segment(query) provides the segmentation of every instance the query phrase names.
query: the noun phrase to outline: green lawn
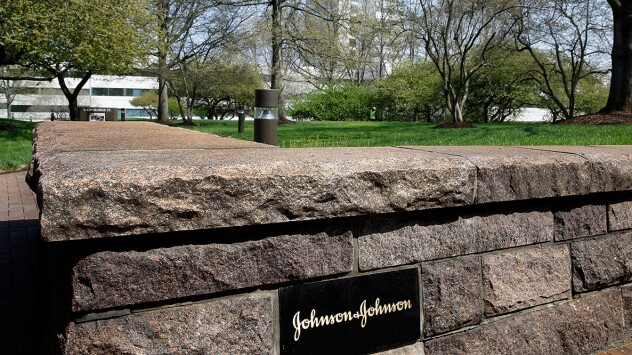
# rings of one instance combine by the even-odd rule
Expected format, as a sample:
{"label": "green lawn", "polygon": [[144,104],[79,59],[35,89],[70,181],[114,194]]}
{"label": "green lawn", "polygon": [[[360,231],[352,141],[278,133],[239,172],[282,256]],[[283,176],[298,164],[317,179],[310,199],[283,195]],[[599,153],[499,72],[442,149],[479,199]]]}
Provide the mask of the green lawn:
{"label": "green lawn", "polygon": [[[294,124],[279,126],[279,143],[281,147],[383,146],[412,145],[610,145],[632,144],[632,125],[614,125],[586,126],[521,123],[477,124],[473,129],[434,129],[435,124],[392,122],[301,122]],[[0,173],[23,169],[27,166],[31,156],[31,132],[36,123],[0,119]],[[253,121],[247,121],[244,134],[237,134],[237,120],[230,121],[198,121],[200,125],[186,128],[247,140],[253,140]],[[171,125],[178,125],[175,120]]]}
{"label": "green lawn", "polygon": [[[632,125],[602,125],[598,126],[556,125],[541,123],[514,123],[476,124],[476,128],[466,129],[433,129],[436,124],[395,122],[298,122],[300,123],[279,126],[278,139],[280,147],[386,146],[409,145],[609,145],[632,144]],[[198,127],[186,127],[205,132],[247,140],[253,140],[253,122],[246,122],[244,134],[237,134],[237,121],[201,121]]]}
{"label": "green lawn", "polygon": [[31,158],[32,142],[32,131],[36,124],[31,122],[19,121],[14,120],[0,119],[0,173],[25,169],[28,165]]}

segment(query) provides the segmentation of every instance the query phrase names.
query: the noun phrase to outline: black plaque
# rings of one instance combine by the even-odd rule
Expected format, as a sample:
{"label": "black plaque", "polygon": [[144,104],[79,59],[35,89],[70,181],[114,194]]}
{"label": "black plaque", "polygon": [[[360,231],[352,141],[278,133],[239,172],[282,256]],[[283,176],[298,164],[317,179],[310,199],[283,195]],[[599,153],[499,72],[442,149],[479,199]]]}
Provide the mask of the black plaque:
{"label": "black plaque", "polygon": [[419,285],[417,268],[404,270],[293,286],[280,289],[280,342],[282,354],[358,354],[371,352],[385,348],[417,341],[420,337]]}

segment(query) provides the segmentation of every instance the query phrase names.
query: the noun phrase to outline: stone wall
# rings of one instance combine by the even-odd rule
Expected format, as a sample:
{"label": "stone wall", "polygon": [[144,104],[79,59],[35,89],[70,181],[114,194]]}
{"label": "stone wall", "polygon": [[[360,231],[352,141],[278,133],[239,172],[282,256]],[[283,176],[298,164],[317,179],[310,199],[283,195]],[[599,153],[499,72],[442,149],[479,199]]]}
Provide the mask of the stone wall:
{"label": "stone wall", "polygon": [[413,268],[419,271],[421,336],[416,342],[379,350],[391,354],[590,353],[630,336],[632,329],[632,146],[569,147],[403,147],[319,149],[282,149],[146,123],[85,123],[49,122],[38,125],[34,134],[34,158],[27,179],[38,195],[49,279],[48,343],[56,351],[70,354],[153,353],[279,353],[279,287]]}

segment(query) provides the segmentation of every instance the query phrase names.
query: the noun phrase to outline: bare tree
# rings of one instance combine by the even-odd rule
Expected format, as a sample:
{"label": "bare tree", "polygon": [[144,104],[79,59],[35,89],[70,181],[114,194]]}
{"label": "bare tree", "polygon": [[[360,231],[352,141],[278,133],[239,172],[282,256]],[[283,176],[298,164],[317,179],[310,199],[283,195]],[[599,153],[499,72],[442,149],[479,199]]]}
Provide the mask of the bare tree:
{"label": "bare tree", "polygon": [[469,93],[471,78],[484,66],[488,64],[488,53],[506,45],[516,21],[515,8],[509,1],[496,0],[420,0],[421,40],[424,45],[427,56],[431,59],[442,77],[443,85],[443,94],[447,108],[455,123],[462,123],[464,119],[463,114]]}
{"label": "bare tree", "polygon": [[609,22],[605,13],[605,0],[585,0],[581,1],[563,0],[530,1],[524,0],[521,9],[520,24],[516,38],[519,50],[529,52],[535,65],[533,69],[527,72],[528,78],[536,82],[541,92],[552,104],[551,111],[565,119],[575,117],[576,111],[579,83],[591,76],[606,73],[597,64],[605,52]]}
{"label": "bare tree", "polygon": [[199,17],[186,33],[182,41],[174,44],[175,70],[172,74],[173,78],[169,83],[169,87],[179,103],[183,120],[187,124],[193,124],[193,109],[199,99],[199,91],[209,77],[205,74],[209,68],[208,64],[219,57],[230,58],[232,52],[239,51],[240,43],[243,37],[248,37],[243,24],[253,15],[247,8],[222,5],[217,5],[208,8]]}
{"label": "bare tree", "polygon": [[342,27],[345,14],[338,1],[334,0],[319,0],[308,4],[296,3],[286,7],[284,18],[285,63],[288,69],[315,87],[320,89],[331,86],[343,78],[342,64],[345,60],[345,47],[343,43],[346,39],[346,30]]}
{"label": "bare tree", "polygon": [[201,1],[173,0],[153,0],[153,13],[156,19],[157,29],[157,37],[156,46],[150,53],[155,59],[153,65],[148,68],[147,72],[158,77],[159,84],[158,93],[159,97],[158,106],[158,121],[165,121],[169,119],[168,98],[169,92],[168,83],[172,72],[181,62],[190,58],[190,54],[178,51],[184,47],[193,27],[204,12],[209,6],[209,2],[205,0]]}

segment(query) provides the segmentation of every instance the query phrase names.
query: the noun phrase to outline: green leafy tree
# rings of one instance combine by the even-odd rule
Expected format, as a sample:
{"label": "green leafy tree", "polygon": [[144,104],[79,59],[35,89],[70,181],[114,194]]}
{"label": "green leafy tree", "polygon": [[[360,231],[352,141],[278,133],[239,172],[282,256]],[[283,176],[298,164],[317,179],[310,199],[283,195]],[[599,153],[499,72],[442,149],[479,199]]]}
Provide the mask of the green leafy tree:
{"label": "green leafy tree", "polygon": [[141,94],[141,95],[136,97],[129,102],[136,107],[141,107],[150,115],[150,119],[153,119],[154,116],[157,117],[158,101],[158,93],[154,90],[146,91]]}
{"label": "green leafy tree", "polygon": [[526,77],[531,59],[527,53],[511,51],[506,49],[496,53],[490,63],[484,67],[472,78],[469,101],[466,113],[467,118],[475,121],[492,122],[502,122],[519,111],[524,106],[537,104],[540,100],[537,86]]}
{"label": "green leafy tree", "polygon": [[[131,0],[102,1],[98,0],[16,0],[3,3],[0,8],[0,42],[5,51],[17,64],[48,75],[57,80],[67,100],[71,120],[78,120],[78,105],[77,100],[82,88],[94,73],[113,74],[123,74],[131,72],[145,53],[144,49],[151,36],[147,26],[147,9],[145,1]],[[72,89],[65,80],[70,77],[80,78],[79,83]]]}
{"label": "green leafy tree", "polygon": [[405,63],[398,66],[394,69],[392,74],[375,83],[378,93],[377,107],[383,120],[394,120],[415,121],[424,120],[430,123],[443,107],[442,86],[442,80],[433,63],[427,61],[416,63]]}
{"label": "green leafy tree", "polygon": [[201,97],[200,102],[198,106],[205,111],[208,119],[223,119],[229,113],[233,113],[240,109],[250,108],[254,107],[254,93],[255,89],[263,87],[263,81],[255,66],[245,63],[229,63],[216,61],[211,65],[212,75],[202,88],[200,95]]}
{"label": "green leafy tree", "polygon": [[186,101],[180,100],[183,109],[187,111],[186,117],[192,117],[193,113],[196,108],[202,112],[210,119],[222,119],[228,114],[245,107],[254,107],[254,93],[255,89],[263,87],[263,82],[256,67],[250,64],[235,62],[228,62],[217,60],[212,60],[201,63],[189,63],[188,76],[173,77],[173,96],[177,98],[188,97]]}

